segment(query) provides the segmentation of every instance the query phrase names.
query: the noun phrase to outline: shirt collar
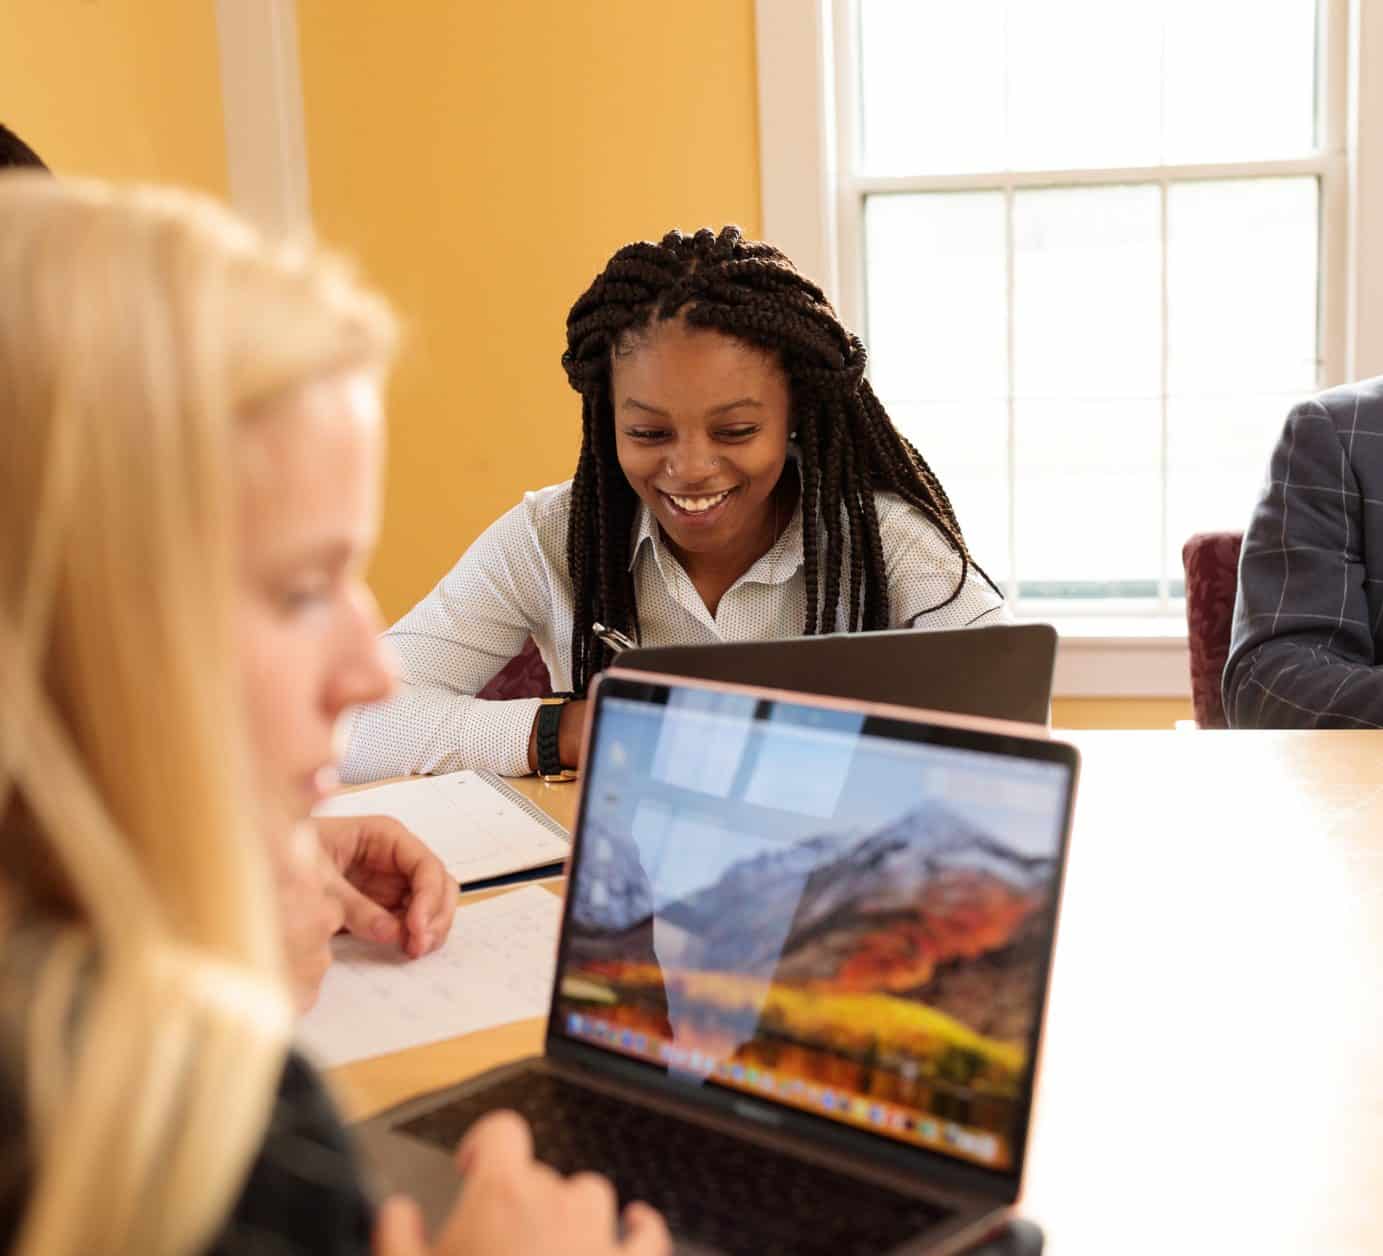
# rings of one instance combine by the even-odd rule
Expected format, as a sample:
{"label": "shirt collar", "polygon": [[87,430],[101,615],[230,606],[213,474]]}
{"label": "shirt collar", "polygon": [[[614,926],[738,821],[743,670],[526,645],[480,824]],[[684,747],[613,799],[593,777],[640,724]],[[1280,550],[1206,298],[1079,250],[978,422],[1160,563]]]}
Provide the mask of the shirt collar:
{"label": "shirt collar", "polygon": [[[766,584],[782,584],[791,578],[803,564],[803,537],[800,451],[790,442],[787,457],[799,476],[798,502],[792,517],[772,547],[753,564],[735,583],[756,582]],[[667,578],[663,563],[664,544],[653,512],[640,501],[630,552],[629,571],[633,571],[646,546],[661,572]]]}

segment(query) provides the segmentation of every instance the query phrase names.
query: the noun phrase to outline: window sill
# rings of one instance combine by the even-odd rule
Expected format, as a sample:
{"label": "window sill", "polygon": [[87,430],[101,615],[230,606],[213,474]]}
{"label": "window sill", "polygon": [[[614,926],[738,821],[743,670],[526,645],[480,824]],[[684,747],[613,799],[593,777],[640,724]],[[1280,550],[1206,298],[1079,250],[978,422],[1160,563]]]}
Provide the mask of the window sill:
{"label": "window sill", "polygon": [[1190,679],[1185,620],[1175,617],[1107,617],[1053,617],[1047,620],[1057,629],[1060,638],[1055,670],[1053,693],[1056,698],[1190,698]]}

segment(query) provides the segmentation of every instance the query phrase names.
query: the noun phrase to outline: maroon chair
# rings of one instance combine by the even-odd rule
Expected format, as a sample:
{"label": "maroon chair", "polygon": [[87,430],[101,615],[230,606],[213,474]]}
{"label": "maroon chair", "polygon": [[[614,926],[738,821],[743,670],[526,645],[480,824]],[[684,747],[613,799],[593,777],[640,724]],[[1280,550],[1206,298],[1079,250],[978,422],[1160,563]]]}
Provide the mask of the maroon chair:
{"label": "maroon chair", "polygon": [[477,696],[484,699],[499,700],[541,697],[551,692],[550,675],[533,639],[530,637],[521,651],[513,658],[482,688]]}
{"label": "maroon chair", "polygon": [[1244,534],[1236,532],[1198,533],[1185,542],[1182,553],[1185,576],[1189,655],[1193,706],[1197,725],[1204,729],[1222,729],[1228,727],[1222,701],[1222,677],[1229,650],[1239,559]]}

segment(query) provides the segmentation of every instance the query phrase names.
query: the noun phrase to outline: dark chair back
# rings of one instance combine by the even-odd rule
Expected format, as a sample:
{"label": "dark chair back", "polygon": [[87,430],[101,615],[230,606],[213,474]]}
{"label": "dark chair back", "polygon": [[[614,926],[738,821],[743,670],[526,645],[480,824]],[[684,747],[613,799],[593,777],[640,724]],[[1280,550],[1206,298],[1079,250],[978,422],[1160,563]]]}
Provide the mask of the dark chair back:
{"label": "dark chair back", "polygon": [[531,636],[521,651],[512,659],[482,688],[477,696],[484,699],[497,700],[542,697],[551,692],[550,674]]}
{"label": "dark chair back", "polygon": [[1184,544],[1182,555],[1185,574],[1189,657],[1194,714],[1199,728],[1223,728],[1227,726],[1222,700],[1222,677],[1229,649],[1237,584],[1237,572],[1243,536],[1240,532],[1197,533]]}

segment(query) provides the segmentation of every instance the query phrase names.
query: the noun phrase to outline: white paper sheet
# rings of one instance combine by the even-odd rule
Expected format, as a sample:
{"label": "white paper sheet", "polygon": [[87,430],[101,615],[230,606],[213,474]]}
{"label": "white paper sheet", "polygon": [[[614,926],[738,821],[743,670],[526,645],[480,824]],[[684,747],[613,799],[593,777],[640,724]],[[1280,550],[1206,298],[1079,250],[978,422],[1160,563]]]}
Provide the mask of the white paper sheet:
{"label": "white paper sheet", "polygon": [[318,815],[349,815],[382,814],[397,818],[421,838],[443,862],[450,874],[462,884],[565,860],[570,851],[569,841],[557,825],[498,779],[470,770],[382,785],[330,797],[315,810]]}
{"label": "white paper sheet", "polygon": [[331,1067],[543,1014],[549,1005],[562,903],[554,894],[533,885],[459,908],[446,943],[436,953],[411,961],[396,950],[342,935],[333,942],[334,959],[322,986],[317,1004],[299,1023],[299,1043],[323,1067]]}

